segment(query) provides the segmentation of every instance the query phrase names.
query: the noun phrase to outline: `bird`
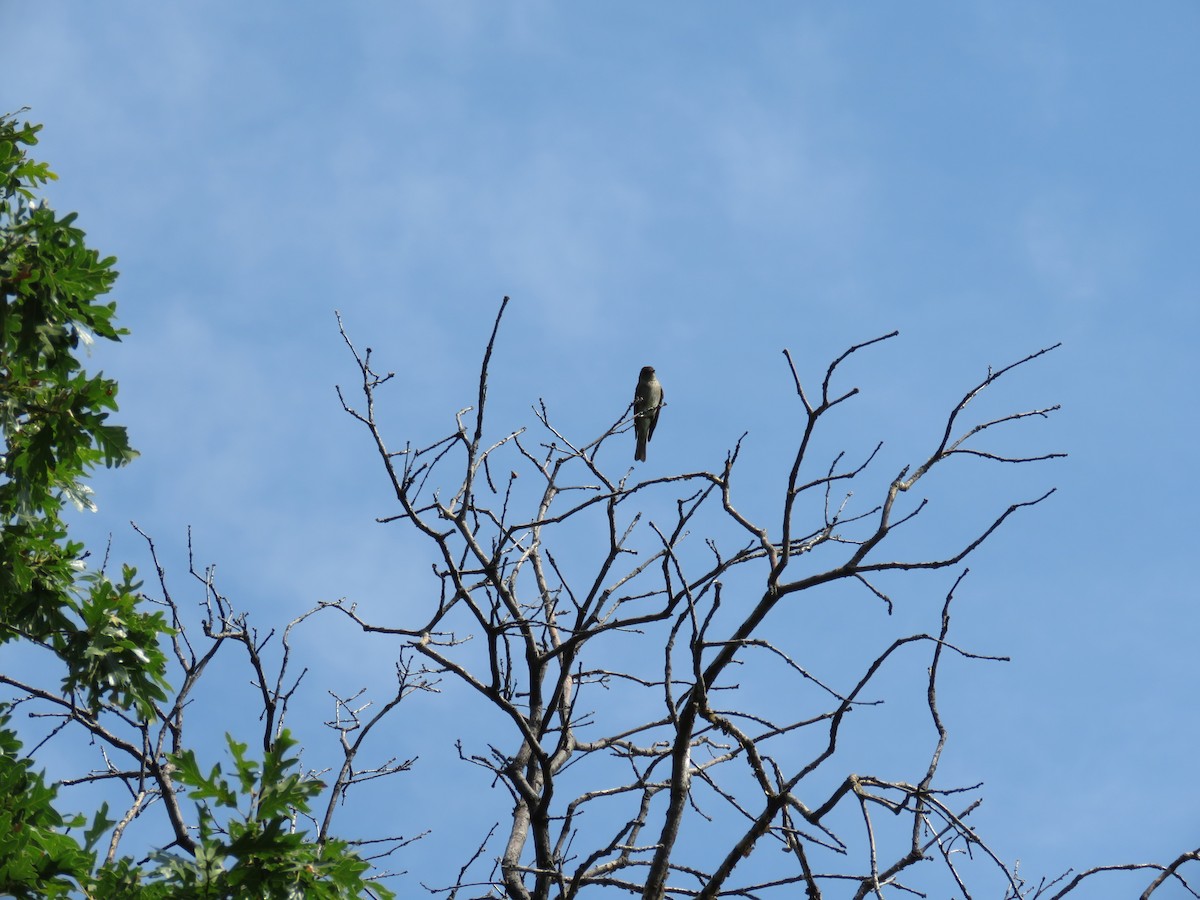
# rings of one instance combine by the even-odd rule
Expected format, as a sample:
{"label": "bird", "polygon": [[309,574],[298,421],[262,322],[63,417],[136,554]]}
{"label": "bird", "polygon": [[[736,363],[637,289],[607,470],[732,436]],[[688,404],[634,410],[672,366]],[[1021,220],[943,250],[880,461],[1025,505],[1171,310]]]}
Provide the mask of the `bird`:
{"label": "bird", "polygon": [[634,426],[637,442],[634,461],[645,461],[647,444],[652,437],[657,423],[660,410],[663,403],[664,392],[652,366],[644,366],[641,370],[633,401],[634,419]]}

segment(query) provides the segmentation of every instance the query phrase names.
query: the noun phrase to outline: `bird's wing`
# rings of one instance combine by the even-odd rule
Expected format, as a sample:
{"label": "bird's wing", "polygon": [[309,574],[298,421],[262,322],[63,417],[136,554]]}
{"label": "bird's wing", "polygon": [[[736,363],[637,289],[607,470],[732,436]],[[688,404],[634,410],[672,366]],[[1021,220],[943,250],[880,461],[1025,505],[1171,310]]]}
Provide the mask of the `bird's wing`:
{"label": "bird's wing", "polygon": [[660,386],[658,393],[658,403],[653,408],[650,414],[650,423],[647,437],[648,441],[652,437],[658,420],[659,414],[665,395]]}

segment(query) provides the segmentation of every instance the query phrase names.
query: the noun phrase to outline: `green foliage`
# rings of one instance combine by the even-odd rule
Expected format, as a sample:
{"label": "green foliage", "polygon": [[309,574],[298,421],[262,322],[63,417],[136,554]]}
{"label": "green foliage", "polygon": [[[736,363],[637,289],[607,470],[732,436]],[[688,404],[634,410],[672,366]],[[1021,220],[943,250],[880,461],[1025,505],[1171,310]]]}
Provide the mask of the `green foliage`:
{"label": "green foliage", "polygon": [[[114,712],[128,725],[146,730],[168,698],[167,657],[160,645],[173,632],[163,611],[149,606],[134,568],[124,565],[119,583],[85,568],[83,545],[69,539],[61,513],[67,503],[94,510],[86,480],[98,465],[122,466],[135,456],[124,428],[108,422],[116,408],[117,383],[85,370],[76,352],[96,336],[118,341],[125,331],[114,326],[115,304],[99,302],[115,281],[114,261],[87,247],[73,213],[60,217],[39,200],[36,190],[57,176],[25,154],[41,128],[0,115],[0,643],[26,639],[52,652],[63,665],[64,716],[104,737],[100,716]],[[369,867],[343,840],[310,841],[295,825],[324,786],[300,774],[291,736],[282,733],[259,763],[247,757],[247,746],[228,738],[234,772],[228,780],[217,765],[205,774],[191,749],[171,758],[174,782],[197,803],[197,824],[181,842],[195,848],[192,856],[161,852],[140,863],[124,857],[98,864],[96,848],[116,824],[105,803],[92,817],[62,815],[56,808],[57,791],[26,755],[0,705],[0,896],[21,898],[64,897],[151,900],[171,898],[342,898],[395,895],[363,878]],[[133,767],[155,768],[164,761],[148,749]]]}
{"label": "green foliage", "polygon": [[[194,857],[165,853],[154,854],[154,866],[147,869],[124,857],[93,871],[98,843],[114,824],[104,804],[88,825],[82,815],[66,821],[52,806],[57,794],[20,754],[21,745],[8,728],[8,715],[0,715],[0,897],[48,898],[84,895],[111,900],[153,900],[184,897],[199,900],[232,900],[236,898],[342,900],[368,895],[387,900],[395,893],[364,878],[369,866],[343,841],[312,842],[295,827],[297,817],[310,813],[312,799],[324,789],[323,783],[301,776],[298,759],[289,755],[297,744],[285,731],[260,763],[247,757],[247,746],[226,735],[233,762],[233,778],[226,778],[219,764],[203,772],[194,752],[188,749],[173,759],[176,779],[199,805],[199,833]],[[84,826],[82,845],[69,831]]]}
{"label": "green foliage", "polygon": [[122,582],[116,585],[101,575],[89,574],[80,579],[92,587],[79,610],[85,626],[73,632],[65,652],[71,663],[68,674],[63,680],[66,693],[82,692],[94,710],[104,697],[126,710],[135,705],[143,719],[154,719],[153,701],[166,700],[165,656],[158,643],[159,635],[172,633],[162,611],[144,612],[137,608],[141,598],[137,591],[142,582],[135,581],[136,569],[124,565]]}
{"label": "green foliage", "polygon": [[161,616],[136,612],[129,571],[119,587],[98,576],[82,579],[82,546],[69,540],[60,514],[66,502],[93,509],[85,479],[97,465],[120,466],[134,457],[125,429],[107,421],[116,406],[117,384],[110,379],[85,372],[75,351],[95,335],[117,341],[125,331],[114,326],[115,302],[99,302],[115,281],[114,259],[87,247],[74,213],[59,217],[37,198],[37,190],[56,177],[45,164],[29,159],[25,148],[36,144],[39,127],[0,116],[0,643],[22,637],[47,645],[68,665],[67,689],[80,692],[92,706],[104,695],[149,716],[154,701],[165,697],[165,658],[156,646],[167,625]]}
{"label": "green foliage", "polygon": [[67,896],[77,881],[82,881],[93,866],[94,855],[63,830],[66,824],[82,824],[82,818],[67,823],[54,807],[56,789],[46,784],[42,773],[34,772],[32,761],[20,757],[21,744],[8,728],[9,716],[3,713],[0,717],[0,896],[23,898]]}
{"label": "green foliage", "polygon": [[86,496],[81,480],[99,461],[108,466],[123,464],[134,457],[124,428],[107,424],[108,413],[116,409],[116,382],[84,373],[75,352],[81,342],[90,343],[92,334],[116,341],[126,330],[114,327],[115,303],[100,303],[96,299],[110,290],[116,278],[115,260],[87,247],[74,213],[58,217],[34,192],[56,176],[43,164],[28,160],[23,146],[35,144],[40,126],[18,126],[12,117],[0,118],[0,431],[4,438],[3,473],[8,480],[0,488],[0,515],[5,523],[56,516],[64,493],[77,499]]}
{"label": "green foliage", "polygon": [[160,876],[184,895],[205,898],[314,898],[318,900],[359,897],[369,888],[372,895],[387,899],[394,893],[363,878],[369,867],[344,841],[328,840],[322,844],[307,840],[304,832],[296,829],[296,819],[309,813],[311,802],[326,786],[299,773],[299,759],[287,755],[296,747],[296,740],[284,731],[265,755],[261,764],[247,757],[247,746],[226,735],[233,762],[232,778],[226,777],[219,764],[205,774],[190,749],[173,758],[176,780],[190,788],[189,796],[199,802],[199,846],[193,859],[167,854],[160,855]]}
{"label": "green foliage", "polygon": [[[69,540],[60,514],[66,502],[93,509],[85,479],[97,464],[121,465],[133,458],[125,429],[107,422],[116,407],[116,383],[84,371],[75,351],[95,335],[118,341],[121,332],[114,325],[115,304],[97,302],[115,281],[114,261],[88,248],[72,214],[60,218],[37,198],[37,190],[56,177],[46,164],[29,159],[25,148],[35,145],[40,127],[0,116],[0,643],[25,637],[53,651],[65,665],[67,694],[82,696],[94,710],[104,697],[152,716],[154,701],[164,699],[166,660],[157,643],[168,630],[161,614],[138,612],[133,570],[126,570],[122,584],[114,585],[99,574],[84,574],[82,545]],[[68,831],[86,824],[83,817],[64,818],[55,808],[56,791],[25,757],[5,715],[0,721],[0,893],[20,897],[63,897],[88,881],[95,862],[94,845],[113,824],[103,806],[84,832],[82,846]]]}

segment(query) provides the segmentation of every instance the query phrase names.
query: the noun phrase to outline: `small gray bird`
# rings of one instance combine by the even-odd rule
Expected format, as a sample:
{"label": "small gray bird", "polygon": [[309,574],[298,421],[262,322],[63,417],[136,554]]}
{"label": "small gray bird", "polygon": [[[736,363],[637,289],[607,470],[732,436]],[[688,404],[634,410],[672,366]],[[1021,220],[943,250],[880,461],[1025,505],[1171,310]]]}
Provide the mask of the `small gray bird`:
{"label": "small gray bird", "polygon": [[635,461],[645,461],[647,444],[653,435],[657,422],[664,395],[662,387],[655,374],[655,369],[651,366],[645,366],[641,370],[633,401],[634,417],[634,428],[637,441]]}

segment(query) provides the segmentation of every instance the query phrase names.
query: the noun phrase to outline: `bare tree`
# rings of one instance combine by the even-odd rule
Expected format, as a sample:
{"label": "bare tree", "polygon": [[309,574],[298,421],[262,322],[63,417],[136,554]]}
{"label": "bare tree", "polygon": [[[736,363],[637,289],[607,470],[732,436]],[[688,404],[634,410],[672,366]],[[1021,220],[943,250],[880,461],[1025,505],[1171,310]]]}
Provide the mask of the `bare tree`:
{"label": "bare tree", "polygon": [[[481,833],[455,876],[426,888],[436,896],[550,900],[617,889],[646,898],[926,896],[932,889],[966,898],[977,892],[1020,900],[1060,898],[1110,872],[1153,872],[1144,899],[1169,882],[1196,896],[1179,872],[1200,850],[1185,852],[1172,862],[1111,865],[1028,883],[971,825],[982,785],[945,783],[938,773],[949,732],[937,699],[948,660],[996,661],[951,640],[952,610],[967,576],[966,559],[1003,526],[1049,498],[1053,489],[998,506],[975,527],[930,554],[908,550],[948,459],[980,467],[1025,466],[1060,458],[1061,452],[1002,452],[1003,431],[1049,417],[1057,405],[973,419],[977,398],[1054,346],[987,373],[949,411],[928,452],[892,477],[879,476],[882,442],[851,455],[820,450],[830,413],[859,394],[837,386],[848,365],[896,332],[852,346],[830,363],[818,388],[807,390],[785,350],[795,401],[795,444],[773,520],[745,512],[735,487],[742,439],[717,469],[636,479],[621,445],[621,472],[612,472],[601,456],[633,426],[629,408],[599,436],[582,444],[556,428],[544,403],[535,408],[539,432],[486,430],[489,370],[508,298],[504,298],[484,354],[475,406],[458,412],[452,432],[429,444],[389,446],[375,400],[394,375],[379,372],[338,323],[361,374],[361,400],[337,391],[344,409],[368,430],[397,506],[387,521],[425,542],[435,561],[427,581],[405,572],[403,620],[379,621],[346,600],[322,602],[262,635],[216,586],[213,568],[189,567],[202,595],[199,619],[190,619],[171,591],[153,542],[144,534],[162,595],[152,599],[168,619],[174,690],[149,718],[107,702],[91,709],[74,697],[4,673],[0,681],[60,730],[82,727],[100,751],[101,764],[71,782],[119,784],[128,799],[124,814],[111,825],[110,862],[129,824],[154,808],[166,815],[168,846],[197,856],[199,826],[177,778],[188,747],[184,728],[202,678],[235,649],[250,677],[263,753],[284,753],[292,745],[283,727],[307,667],[295,672],[293,634],[317,618],[334,614],[379,642],[396,662],[394,688],[375,701],[363,689],[329,690],[338,762],[306,777],[321,804],[296,817],[310,820],[316,862],[333,839],[335,811],[354,787],[410,770],[414,760],[379,755],[371,740],[410,694],[457,681],[489,715],[488,725],[466,726],[457,752],[511,796],[511,817],[466,823]],[[892,623],[894,584],[910,585],[920,573],[934,573],[940,615],[916,632],[899,627],[879,641],[850,641],[836,669],[811,661],[819,631],[777,627],[800,601],[816,606],[858,592]],[[341,846],[385,858],[414,838],[395,835]],[[866,739],[855,729],[887,711],[884,703],[911,701],[901,725],[886,720]],[[212,785],[193,772],[187,784],[211,795]]]}
{"label": "bare tree", "polygon": [[[395,637],[428,660],[428,670],[456,678],[507,722],[508,736],[468,734],[463,758],[483,767],[512,795],[512,818],[493,829],[452,886],[430,888],[454,898],[472,889],[520,900],[578,897],[590,888],[619,888],[644,898],[794,895],[883,896],[885,889],[913,892],[930,877],[922,860],[941,859],[944,875],[966,897],[970,863],[990,865],[1011,897],[1042,896],[1048,884],[1026,886],[967,823],[980,801],[979,786],[943,785],[937,775],[948,732],[938,708],[938,680],[946,655],[987,660],[950,641],[952,601],[968,570],[959,566],[1007,521],[1048,499],[1053,490],[999,508],[981,528],[929,558],[888,555],[896,530],[917,520],[929,501],[920,492],[951,457],[969,457],[976,465],[1028,465],[1064,456],[1054,451],[1015,455],[987,448],[990,434],[1054,414],[1057,405],[969,421],[973,401],[1013,371],[1056,349],[1050,346],[986,374],[950,411],[929,455],[902,470],[865,504],[849,490],[877,459],[880,443],[855,462],[842,452],[822,463],[812,449],[828,413],[859,393],[836,387],[845,364],[896,332],[855,345],[832,361],[817,391],[807,391],[787,354],[798,407],[798,437],[777,520],[757,522],[739,510],[734,484],[741,440],[718,469],[636,480],[630,470],[613,473],[599,461],[602,449],[630,428],[629,412],[601,435],[583,444],[556,429],[543,403],[535,411],[543,437],[536,443],[524,429],[489,436],[485,428],[490,365],[506,297],[484,354],[475,407],[460,411],[453,433],[425,446],[389,446],[376,413],[376,394],[394,376],[375,371],[370,348],[361,354],[341,328],[362,374],[360,402],[338,392],[344,407],[371,435],[399,510],[391,517],[427,539],[434,552],[436,582],[415,622],[371,623],[345,604],[338,607],[366,631]],[[868,658],[856,676],[836,683],[809,670],[787,636],[768,627],[783,603],[832,583],[853,583],[893,610],[881,580],[890,573],[954,569],[932,630],[896,637]],[[915,654],[926,660],[927,753],[906,779],[856,771],[842,762],[847,717],[875,704],[880,671],[896,657]],[[670,521],[647,519],[637,502],[669,495]],[[745,864],[767,846],[774,846],[791,863]],[[573,551],[571,534],[585,527],[592,538],[591,554]],[[1175,879],[1182,860],[1156,870]]]}

